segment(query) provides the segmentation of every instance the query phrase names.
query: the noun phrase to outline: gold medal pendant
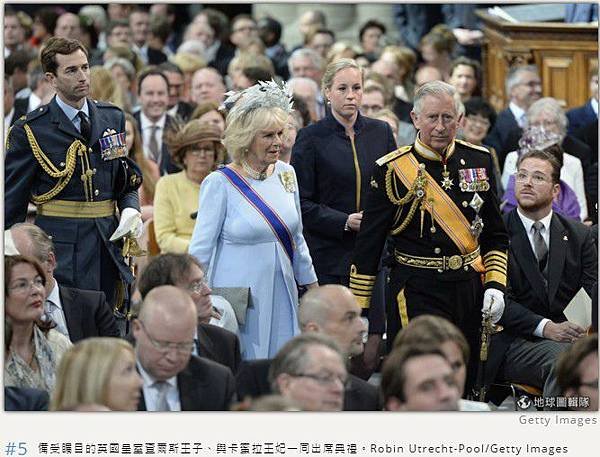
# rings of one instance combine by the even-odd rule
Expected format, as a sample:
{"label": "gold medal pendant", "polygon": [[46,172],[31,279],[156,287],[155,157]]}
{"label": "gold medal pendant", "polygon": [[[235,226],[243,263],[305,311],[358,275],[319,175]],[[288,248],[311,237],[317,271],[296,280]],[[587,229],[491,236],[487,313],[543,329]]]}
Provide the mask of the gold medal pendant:
{"label": "gold medal pendant", "polygon": [[452,188],[453,184],[453,180],[449,177],[450,173],[447,171],[446,164],[444,164],[444,170],[442,171],[442,175],[443,179],[442,180],[441,185],[444,190],[449,190]]}

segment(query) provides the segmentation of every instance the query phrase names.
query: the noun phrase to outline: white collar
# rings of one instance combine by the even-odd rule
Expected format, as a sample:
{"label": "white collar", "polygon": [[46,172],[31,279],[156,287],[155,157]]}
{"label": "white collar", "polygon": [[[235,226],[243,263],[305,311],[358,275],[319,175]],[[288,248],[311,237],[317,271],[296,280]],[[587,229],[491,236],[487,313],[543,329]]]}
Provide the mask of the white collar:
{"label": "white collar", "polygon": [[15,111],[14,106],[13,106],[9,112],[5,114],[5,123],[9,123],[11,121]]}
{"label": "white collar", "polygon": [[593,110],[595,113],[597,117],[598,115],[598,100],[595,98],[591,98],[590,103]]}
{"label": "white collar", "polygon": [[166,121],[166,114],[165,112],[157,122],[153,122],[146,116],[142,110],[140,110],[140,121],[141,126],[140,126],[142,131],[154,125],[155,125],[161,129],[165,129],[164,128]]}
{"label": "white collar", "polygon": [[[153,387],[157,380],[150,375],[142,366],[138,359],[136,363],[138,370],[141,376],[145,387]],[[169,384],[169,387],[177,387],[177,378],[178,377],[174,376],[165,380],[166,383]]]}
{"label": "white collar", "polygon": [[57,282],[55,279],[54,283],[54,287],[46,299],[47,300],[51,301],[55,306],[62,310],[62,306],[60,298],[59,289],[59,287]]}
{"label": "white collar", "polygon": [[41,98],[37,96],[34,92],[32,92],[29,98],[28,110],[29,112],[34,110],[41,105]]}
{"label": "white collar", "polygon": [[520,121],[522,117],[522,116],[526,114],[525,110],[524,110],[517,105],[513,102],[511,101],[509,104],[509,108],[515,118],[516,122],[520,125]]}
{"label": "white collar", "polygon": [[[536,221],[533,220],[524,215],[517,206],[517,212],[525,228],[528,235],[531,233],[532,226]],[[539,220],[543,225],[547,233],[549,230],[553,212],[554,211],[550,210],[549,214],[543,218]]]}

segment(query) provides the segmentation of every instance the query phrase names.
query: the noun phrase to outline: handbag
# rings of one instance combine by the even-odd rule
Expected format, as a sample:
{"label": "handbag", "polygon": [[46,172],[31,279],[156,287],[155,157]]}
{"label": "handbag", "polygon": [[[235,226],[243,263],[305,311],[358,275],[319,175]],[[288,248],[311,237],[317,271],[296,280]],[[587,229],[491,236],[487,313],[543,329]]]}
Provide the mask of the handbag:
{"label": "handbag", "polygon": [[245,325],[247,309],[252,306],[251,303],[250,287],[214,287],[216,288],[211,288],[212,294],[221,296],[227,300],[232,305],[237,321],[239,325]]}

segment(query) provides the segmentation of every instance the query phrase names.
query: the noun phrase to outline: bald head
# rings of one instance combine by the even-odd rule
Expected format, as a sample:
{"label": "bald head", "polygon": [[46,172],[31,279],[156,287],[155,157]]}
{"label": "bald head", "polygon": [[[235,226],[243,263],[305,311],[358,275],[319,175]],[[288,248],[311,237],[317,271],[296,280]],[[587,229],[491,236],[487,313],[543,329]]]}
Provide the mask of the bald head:
{"label": "bald head", "polygon": [[438,80],[441,81],[443,80],[443,76],[439,69],[435,67],[428,65],[424,65],[417,70],[415,74],[415,90],[427,83]]}
{"label": "bald head", "polygon": [[197,323],[197,315],[195,306],[189,294],[174,286],[167,285],[157,287],[148,292],[142,305],[138,319],[134,320],[132,328],[136,343],[136,358],[144,369],[148,373],[156,380],[163,381],[175,376],[187,366],[192,353]]}
{"label": "bald head", "polygon": [[196,308],[190,296],[179,288],[169,285],[157,287],[148,292],[143,302],[139,315],[139,319],[152,326],[155,321],[166,327],[173,323],[188,321],[193,329],[195,328],[196,314]]}
{"label": "bald head", "polygon": [[340,346],[347,356],[363,353],[363,334],[367,330],[361,318],[361,311],[352,292],[345,286],[332,284],[310,289],[302,298],[299,310],[299,321],[302,332],[314,332],[326,334],[334,339]]}

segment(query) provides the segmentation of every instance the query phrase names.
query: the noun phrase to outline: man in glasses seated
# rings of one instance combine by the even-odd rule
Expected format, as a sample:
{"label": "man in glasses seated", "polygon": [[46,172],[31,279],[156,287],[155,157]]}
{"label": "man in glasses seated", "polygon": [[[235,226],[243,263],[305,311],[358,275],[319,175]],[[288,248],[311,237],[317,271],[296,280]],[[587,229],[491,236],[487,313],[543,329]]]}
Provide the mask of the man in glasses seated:
{"label": "man in glasses seated", "polygon": [[158,286],[147,294],[141,307],[138,318],[133,321],[132,328],[135,341],[136,364],[143,381],[142,394],[138,410],[155,411],[227,411],[235,394],[234,379],[230,370],[226,367],[210,360],[192,355],[195,346],[194,337],[197,325],[197,311],[191,298],[188,294],[173,286]]}

